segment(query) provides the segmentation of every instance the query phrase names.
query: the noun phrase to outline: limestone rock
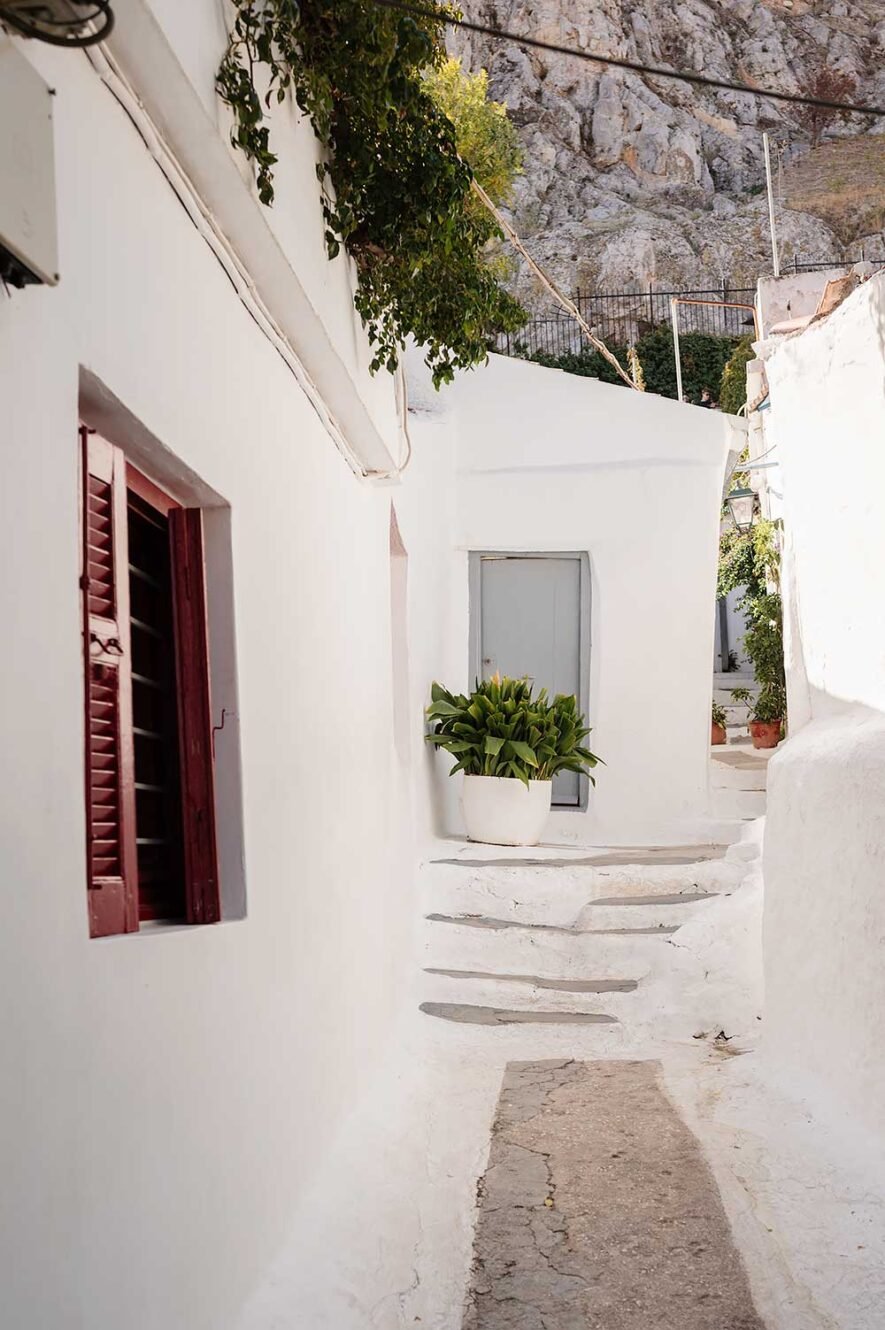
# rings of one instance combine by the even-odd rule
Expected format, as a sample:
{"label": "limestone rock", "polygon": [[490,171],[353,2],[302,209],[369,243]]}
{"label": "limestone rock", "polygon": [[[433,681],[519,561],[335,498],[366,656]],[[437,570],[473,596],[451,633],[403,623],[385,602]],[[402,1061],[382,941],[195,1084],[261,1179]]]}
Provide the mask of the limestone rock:
{"label": "limestone rock", "polygon": [[[451,43],[469,68],[488,68],[492,95],[507,104],[525,145],[526,171],[516,185],[511,215],[535,254],[567,291],[678,285],[713,288],[727,276],[733,284],[750,284],[771,265],[761,132],[768,128],[781,146],[779,221],[782,260],[806,262],[856,255],[863,239],[866,257],[885,257],[882,233],[850,235],[803,194],[799,207],[782,183],[808,150],[808,130],[791,107],[748,94],[723,91],[603,67],[461,31]],[[857,101],[885,102],[885,15],[881,0],[632,0],[599,0],[579,6],[571,0],[467,0],[463,10],[469,18],[569,45],[667,67],[677,67],[796,92],[824,67],[847,72],[857,80]],[[856,117],[829,127],[829,139],[874,134],[885,154],[885,123]],[[550,303],[525,270],[518,271],[513,285],[529,306],[539,310]]]}

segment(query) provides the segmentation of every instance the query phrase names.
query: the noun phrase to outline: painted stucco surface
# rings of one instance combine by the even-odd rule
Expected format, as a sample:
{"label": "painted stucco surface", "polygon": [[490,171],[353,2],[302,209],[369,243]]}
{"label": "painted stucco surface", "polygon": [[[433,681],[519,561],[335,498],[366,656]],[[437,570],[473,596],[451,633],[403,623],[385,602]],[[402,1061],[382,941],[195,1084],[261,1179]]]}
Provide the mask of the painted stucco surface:
{"label": "painted stucco surface", "polygon": [[885,276],[868,281],[828,318],[781,344],[767,359],[772,403],[768,442],[776,444],[782,469],[784,516],[787,535],[786,586],[791,739],[770,765],[765,853],[766,902],[765,935],[768,1049],[784,1075],[805,1079],[853,1120],[880,1134],[885,1114],[885,1071],[876,1050],[885,995],[881,958],[885,944],[885,897],[882,892],[883,800],[885,793],[885,620],[876,607],[881,603],[885,537],[881,513],[885,463]]}
{"label": "painted stucco surface", "polygon": [[[10,1325],[71,1330],[225,1330],[264,1278],[345,1124],[391,1065],[414,965],[416,849],[436,830],[458,828],[457,788],[423,745],[423,706],[432,677],[456,683],[467,673],[468,548],[583,542],[597,561],[600,671],[591,707],[612,780],[601,811],[625,835],[675,817],[706,828],[706,744],[716,512],[725,444],[712,417],[528,366],[494,363],[452,391],[465,428],[447,414],[413,414],[414,457],[401,485],[377,486],[355,477],[288,366],[258,327],[126,114],[85,57],[27,48],[56,94],[56,160],[62,280],[57,289],[0,293],[0,397],[3,425],[0,606],[8,647],[0,659],[0,704],[7,776],[0,813],[3,854],[0,998],[7,1015],[0,1038],[7,1077],[0,1109],[4,1202],[0,1219],[4,1315]],[[77,416],[80,412],[158,478],[208,507],[210,618],[225,620],[213,679],[219,772],[223,860],[236,876],[235,905],[217,928],[151,928],[136,936],[89,941],[87,923]],[[366,341],[352,310],[347,275],[323,265],[315,219],[288,202],[312,177],[313,139],[295,153],[300,177],[283,182],[274,228],[346,366],[351,386],[396,458],[403,446],[392,381],[366,374]],[[215,5],[162,14],[186,67],[220,38]],[[664,680],[668,714],[649,722],[645,680],[678,653]],[[690,757],[665,761],[666,734],[683,724]],[[580,842],[598,829],[591,815],[552,830]],[[551,442],[543,430],[562,397],[565,429]],[[391,501],[405,551],[391,567]],[[674,530],[672,507],[689,499],[693,518]],[[192,70],[206,109],[206,69]],[[493,430],[498,401],[507,432]],[[269,225],[255,205],[256,235]],[[630,509],[619,532],[614,507]]]}
{"label": "painted stucco surface", "polygon": [[[0,294],[0,398],[3,416],[1,605],[7,645],[0,666],[5,777],[1,816],[3,915],[0,949],[5,1084],[0,1111],[4,1188],[0,1238],[5,1324],[34,1327],[219,1330],[229,1324],[278,1244],[294,1203],[345,1116],[370,1081],[397,1019],[412,927],[411,825],[393,745],[390,620],[390,491],[355,479],[284,363],[256,328],[121,109],[82,56],[38,50],[34,55],[56,92],[56,150],[62,281],[57,289]],[[229,516],[236,641],[233,708],[217,746],[241,746],[243,841],[247,917],[210,928],[157,928],[135,936],[89,941],[86,910],[77,420],[100,406],[96,386],[107,388],[102,427],[124,445],[137,420],[145,457],[161,475],[176,460]],[[448,669],[443,621],[415,606],[415,701],[409,705],[419,774],[424,680]],[[400,525],[417,565],[433,561],[434,521],[402,511]],[[449,464],[444,456],[413,463],[417,488]],[[368,393],[387,392],[395,420],[391,381],[366,379]],[[220,808],[223,830],[237,811]]]}

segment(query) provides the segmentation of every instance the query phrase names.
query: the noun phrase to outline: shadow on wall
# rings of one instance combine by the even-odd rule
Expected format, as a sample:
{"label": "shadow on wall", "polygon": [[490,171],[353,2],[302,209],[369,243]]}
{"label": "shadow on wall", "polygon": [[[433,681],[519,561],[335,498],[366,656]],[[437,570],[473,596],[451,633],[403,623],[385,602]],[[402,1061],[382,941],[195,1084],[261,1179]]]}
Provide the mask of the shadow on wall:
{"label": "shadow on wall", "polygon": [[764,1049],[775,1073],[815,1100],[833,1117],[850,1118],[880,1136],[885,1118],[885,1061],[881,1056],[881,1019],[885,1006],[885,894],[882,887],[882,864],[885,857],[885,713],[813,688],[809,695],[815,715],[773,758],[769,768],[764,853],[765,894],[764,931],[766,997]]}

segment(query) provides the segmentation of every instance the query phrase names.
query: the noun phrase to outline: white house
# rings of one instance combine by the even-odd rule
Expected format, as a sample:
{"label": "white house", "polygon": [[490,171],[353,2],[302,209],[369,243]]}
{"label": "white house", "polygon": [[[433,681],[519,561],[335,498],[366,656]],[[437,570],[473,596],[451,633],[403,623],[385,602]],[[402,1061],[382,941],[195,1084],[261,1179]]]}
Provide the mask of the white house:
{"label": "white house", "polygon": [[[58,283],[0,290],[0,373],[4,758],[0,962],[3,1010],[3,1319],[8,1326],[73,1330],[223,1330],[267,1270],[298,1199],[385,1050],[412,963],[413,866],[431,834],[459,831],[453,788],[421,740],[430,679],[466,685],[471,668],[470,594],[485,555],[567,555],[580,616],[572,659],[602,757],[598,794],[574,790],[550,822],[549,837],[578,843],[645,836],[704,840],[723,829],[710,820],[706,771],[717,520],[728,425],[714,414],[499,359],[431,402],[419,393],[411,414],[412,462],[401,381],[367,371],[372,352],[352,307],[354,274],[346,259],[326,260],[311,128],[286,104],[275,114],[279,198],[272,212],[258,204],[249,169],[234,155],[213,81],[226,36],[215,0],[125,0],[108,47],[76,53],[0,36],[2,132],[24,133],[10,89],[25,87],[53,120],[54,144],[37,134],[57,213]],[[180,728],[176,688],[188,694]]]}

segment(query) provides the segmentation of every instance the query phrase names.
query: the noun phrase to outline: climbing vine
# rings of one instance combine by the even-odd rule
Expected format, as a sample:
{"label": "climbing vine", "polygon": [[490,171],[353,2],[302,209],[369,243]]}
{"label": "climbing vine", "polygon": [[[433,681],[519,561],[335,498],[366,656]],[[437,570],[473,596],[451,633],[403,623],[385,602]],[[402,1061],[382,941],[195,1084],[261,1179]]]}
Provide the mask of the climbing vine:
{"label": "climbing vine", "polygon": [[500,234],[491,216],[475,206],[471,194],[471,169],[458,153],[455,127],[434,99],[426,75],[442,69],[444,16],[456,12],[437,0],[425,6],[434,16],[413,18],[362,0],[234,0],[235,17],[217,79],[218,94],[233,110],[232,141],[254,165],[259,197],[268,207],[274,202],[274,155],[268,111],[291,95],[309,117],[326,154],[317,171],[322,185],[326,245],[331,258],[343,247],[355,260],[359,279],[354,301],[375,349],[372,369],[395,369],[404,341],[411,335],[424,349],[436,386],[486,358],[489,340],[497,331],[514,331],[526,321],[521,305],[500,286],[498,271],[488,258],[488,243]]}
{"label": "climbing vine", "polygon": [[780,590],[779,522],[760,518],[746,534],[730,528],[721,535],[717,596],[721,597],[736,589],[743,590],[738,606],[743,613],[747,624],[742,644],[753,666],[755,679],[760,686],[759,700],[763,708],[756,707],[756,719],[781,719],[785,716],[786,704],[782,600]]}

